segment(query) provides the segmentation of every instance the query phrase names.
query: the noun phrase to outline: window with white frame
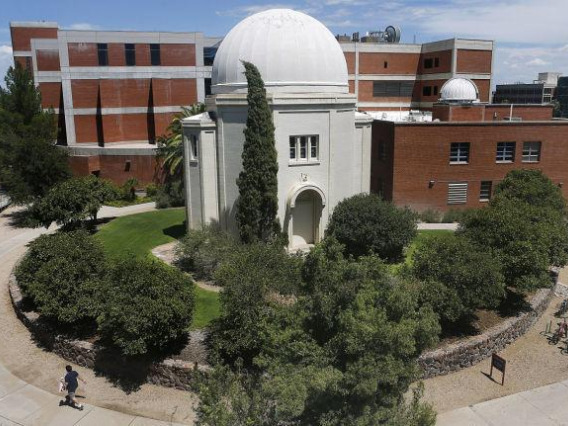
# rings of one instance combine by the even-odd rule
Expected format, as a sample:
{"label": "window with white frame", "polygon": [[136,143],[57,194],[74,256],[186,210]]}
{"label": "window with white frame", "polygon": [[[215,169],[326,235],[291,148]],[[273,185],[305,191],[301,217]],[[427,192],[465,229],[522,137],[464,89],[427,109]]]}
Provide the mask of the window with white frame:
{"label": "window with white frame", "polygon": [[516,142],[498,142],[497,145],[496,158],[496,162],[514,162],[515,154],[515,148]]}
{"label": "window with white frame", "polygon": [[319,161],[319,137],[316,135],[302,135],[300,136],[290,136],[289,143],[289,158],[290,162],[298,162]]}
{"label": "window with white frame", "polygon": [[190,158],[193,162],[198,160],[198,140],[197,135],[190,135]]}
{"label": "window with white frame", "polygon": [[523,142],[523,147],[522,162],[540,162],[541,142]]}
{"label": "window with white frame", "polygon": [[455,164],[467,164],[469,161],[469,157],[470,143],[466,142],[461,142],[457,143],[451,143],[450,154],[450,163]]}
{"label": "window with white frame", "polygon": [[450,205],[462,204],[466,204],[467,200],[468,182],[454,182],[452,183],[448,183],[448,193],[447,204]]}
{"label": "window with white frame", "polygon": [[491,197],[492,191],[492,181],[481,181],[480,186],[480,190],[479,201],[489,201]]}

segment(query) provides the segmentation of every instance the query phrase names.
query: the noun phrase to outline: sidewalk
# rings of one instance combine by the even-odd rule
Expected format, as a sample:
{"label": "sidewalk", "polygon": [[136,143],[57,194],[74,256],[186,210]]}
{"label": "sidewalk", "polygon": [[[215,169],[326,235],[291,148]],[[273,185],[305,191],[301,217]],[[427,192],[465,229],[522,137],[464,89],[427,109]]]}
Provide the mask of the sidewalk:
{"label": "sidewalk", "polygon": [[568,393],[568,380],[565,381],[507,396],[440,414],[437,422],[437,426],[508,426],[552,426],[568,424],[568,405],[566,401]]}
{"label": "sidewalk", "polygon": [[[133,392],[126,392],[114,383],[88,369],[78,368],[82,377],[88,381],[84,411],[79,411],[67,406],[58,407],[62,396],[56,392],[58,372],[62,372],[67,362],[54,354],[38,348],[27,329],[16,317],[10,302],[6,284],[13,266],[25,251],[25,245],[40,235],[57,228],[19,229],[10,226],[7,216],[17,208],[11,207],[0,214],[0,426],[27,425],[88,426],[126,425],[139,426],[155,425],[159,426],[193,424],[195,415],[193,409],[196,399],[192,393],[145,384]],[[154,210],[154,203],[148,203],[121,208],[103,207],[99,213],[100,218],[120,216]]]}
{"label": "sidewalk", "polygon": [[34,425],[43,426],[51,425],[56,426],[100,426],[104,425],[145,426],[183,426],[178,423],[165,422],[126,414],[86,404],[83,412],[68,406],[59,407],[59,401],[63,399],[63,395],[57,396],[26,383],[10,373],[7,369],[0,365],[0,426],[13,426],[17,425],[30,426]]}

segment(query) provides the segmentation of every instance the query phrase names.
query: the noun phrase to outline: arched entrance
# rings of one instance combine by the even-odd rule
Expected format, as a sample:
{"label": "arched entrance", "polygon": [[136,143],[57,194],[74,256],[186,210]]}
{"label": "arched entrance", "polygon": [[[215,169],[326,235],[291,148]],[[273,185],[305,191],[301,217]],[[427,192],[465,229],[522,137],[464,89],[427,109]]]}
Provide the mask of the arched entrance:
{"label": "arched entrance", "polygon": [[323,206],[322,198],[317,191],[311,189],[307,189],[298,193],[294,200],[292,208],[291,239],[291,247],[299,247],[306,246],[317,243],[320,238],[320,222]]}

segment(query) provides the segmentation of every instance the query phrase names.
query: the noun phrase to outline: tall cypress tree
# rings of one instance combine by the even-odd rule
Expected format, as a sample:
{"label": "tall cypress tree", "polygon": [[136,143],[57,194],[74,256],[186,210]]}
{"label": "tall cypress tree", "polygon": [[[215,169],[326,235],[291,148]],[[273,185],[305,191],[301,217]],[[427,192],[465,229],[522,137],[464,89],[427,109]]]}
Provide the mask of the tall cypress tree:
{"label": "tall cypress tree", "polygon": [[280,227],[276,217],[278,208],[277,179],[278,168],[272,114],[268,104],[264,83],[256,66],[243,60],[248,87],[247,101],[248,105],[248,112],[246,124],[244,131],[245,139],[242,155],[242,162],[243,168],[237,180],[240,195],[237,205],[236,217],[241,239],[244,243],[251,243],[257,241],[268,241],[280,232]]}

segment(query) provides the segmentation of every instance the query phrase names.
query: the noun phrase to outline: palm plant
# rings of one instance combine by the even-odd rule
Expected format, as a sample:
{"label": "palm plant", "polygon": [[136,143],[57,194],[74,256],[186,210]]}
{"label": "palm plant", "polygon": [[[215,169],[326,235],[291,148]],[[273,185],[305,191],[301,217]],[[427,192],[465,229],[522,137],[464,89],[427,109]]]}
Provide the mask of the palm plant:
{"label": "palm plant", "polygon": [[176,115],[166,129],[167,133],[161,136],[157,139],[158,148],[156,154],[158,162],[161,166],[162,177],[166,180],[175,180],[181,178],[182,172],[183,146],[182,123],[183,119],[189,117],[205,112],[206,108],[205,104],[201,103],[197,103],[189,107],[181,107],[182,111]]}

